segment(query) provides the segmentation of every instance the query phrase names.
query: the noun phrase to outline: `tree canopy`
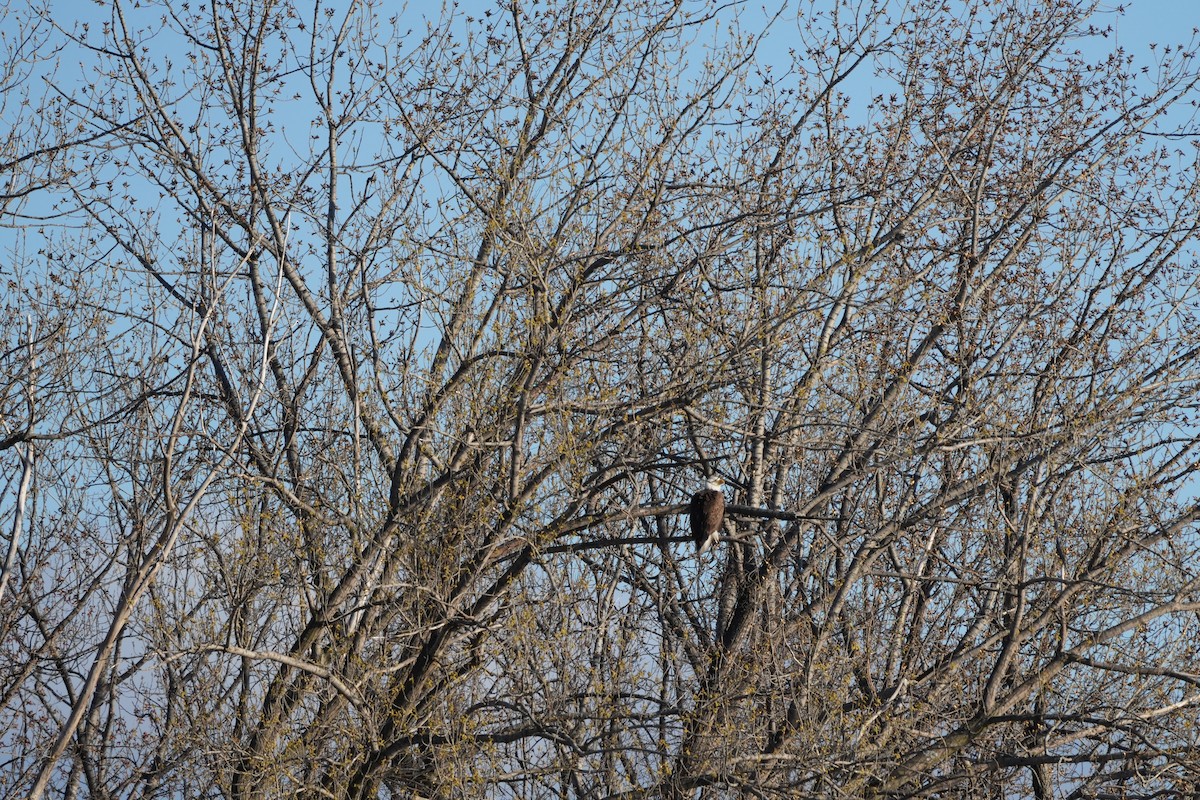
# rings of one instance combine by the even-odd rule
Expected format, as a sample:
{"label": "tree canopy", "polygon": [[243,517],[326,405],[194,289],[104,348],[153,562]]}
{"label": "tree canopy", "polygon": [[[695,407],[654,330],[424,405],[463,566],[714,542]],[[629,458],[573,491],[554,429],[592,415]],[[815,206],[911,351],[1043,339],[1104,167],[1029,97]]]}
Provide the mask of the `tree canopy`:
{"label": "tree canopy", "polygon": [[[1107,37],[1118,13],[1084,0],[809,0],[764,16],[741,4],[599,0],[450,4],[433,13],[370,2],[122,1],[94,9],[8,2],[0,13],[0,239],[5,245],[0,323],[0,796],[170,798],[1178,797],[1200,781],[1200,613],[1198,181],[1194,110],[1200,73],[1191,43],[1128,54]],[[682,504],[712,474],[726,479],[726,536],[703,558],[693,552]]]}

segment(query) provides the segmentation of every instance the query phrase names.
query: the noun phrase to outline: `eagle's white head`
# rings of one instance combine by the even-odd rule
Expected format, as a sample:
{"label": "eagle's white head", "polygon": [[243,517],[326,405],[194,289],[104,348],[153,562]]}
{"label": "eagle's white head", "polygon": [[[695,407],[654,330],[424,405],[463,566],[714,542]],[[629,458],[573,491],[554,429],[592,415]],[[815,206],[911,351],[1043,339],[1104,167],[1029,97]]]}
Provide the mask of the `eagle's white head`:
{"label": "eagle's white head", "polygon": [[715,475],[707,479],[706,486],[707,489],[717,491],[722,491],[725,483],[723,478],[719,475]]}

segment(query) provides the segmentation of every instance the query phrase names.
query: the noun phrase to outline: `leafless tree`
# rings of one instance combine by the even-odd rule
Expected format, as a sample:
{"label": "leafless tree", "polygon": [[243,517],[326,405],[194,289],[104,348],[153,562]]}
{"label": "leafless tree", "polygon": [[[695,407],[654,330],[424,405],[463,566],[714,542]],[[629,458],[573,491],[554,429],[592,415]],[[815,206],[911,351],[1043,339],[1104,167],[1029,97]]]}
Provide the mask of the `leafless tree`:
{"label": "leafless tree", "polygon": [[[0,793],[14,797],[1020,797],[1181,796],[1200,778],[1195,719],[1200,697],[1197,468],[1200,326],[1195,246],[1200,203],[1190,112],[1200,77],[1190,45],[1127,56],[1105,38],[1110,13],[1081,0],[807,1],[760,19],[749,8],[600,0],[393,12],[384,5],[142,1],[77,19],[55,6],[6,11],[34,33],[8,67],[20,86],[44,86],[55,115],[4,105],[12,130],[0,174],[22,194],[1,210],[9,243],[0,525],[7,557],[0,586]],[[698,559],[686,535],[683,502],[713,472],[732,485],[722,545]]]}

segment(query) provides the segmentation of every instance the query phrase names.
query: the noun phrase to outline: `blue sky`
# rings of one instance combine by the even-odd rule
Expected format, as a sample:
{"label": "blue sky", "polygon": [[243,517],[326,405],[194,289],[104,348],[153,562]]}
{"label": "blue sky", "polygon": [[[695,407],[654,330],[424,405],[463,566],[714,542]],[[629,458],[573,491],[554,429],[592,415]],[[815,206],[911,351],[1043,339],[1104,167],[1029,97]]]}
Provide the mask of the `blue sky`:
{"label": "blue sky", "polygon": [[[1192,0],[1136,0],[1121,4],[1126,10],[1123,15],[1111,14],[1105,15],[1112,18],[1115,30],[1114,39],[1119,45],[1132,52],[1141,52],[1151,44],[1185,43],[1193,37],[1193,29],[1200,25],[1200,5]],[[1117,3],[1101,7],[1113,9],[1117,8]]]}

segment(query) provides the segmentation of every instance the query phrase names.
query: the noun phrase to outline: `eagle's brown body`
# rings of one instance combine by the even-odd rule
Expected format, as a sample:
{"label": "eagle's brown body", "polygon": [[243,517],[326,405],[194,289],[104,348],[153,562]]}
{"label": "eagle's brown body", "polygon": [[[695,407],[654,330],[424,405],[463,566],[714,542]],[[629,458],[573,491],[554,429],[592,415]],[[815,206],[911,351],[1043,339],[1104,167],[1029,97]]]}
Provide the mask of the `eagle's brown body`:
{"label": "eagle's brown body", "polygon": [[725,506],[725,501],[722,493],[718,487],[722,484],[718,481],[710,481],[708,487],[694,494],[691,500],[689,512],[692,536],[699,553],[705,553],[719,541]]}

